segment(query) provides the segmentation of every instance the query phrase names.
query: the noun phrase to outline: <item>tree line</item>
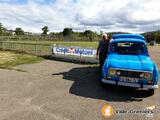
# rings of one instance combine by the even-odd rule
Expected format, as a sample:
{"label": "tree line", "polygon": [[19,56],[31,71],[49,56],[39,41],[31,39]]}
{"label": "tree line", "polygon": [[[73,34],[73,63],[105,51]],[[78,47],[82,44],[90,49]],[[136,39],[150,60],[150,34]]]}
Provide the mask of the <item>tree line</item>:
{"label": "tree line", "polygon": [[[45,37],[58,37],[71,38],[73,39],[77,37],[82,37],[82,38],[84,37],[88,39],[86,40],[92,41],[96,39],[94,38],[98,38],[98,40],[100,36],[101,35],[96,32],[94,32],[90,30],[86,30],[83,32],[76,32],[71,29],[73,28],[64,28],[62,32],[49,32],[49,30],[48,26],[45,26],[41,28],[42,32],[43,33],[39,34],[40,36]],[[25,32],[22,28],[18,27],[14,29],[16,30],[8,30],[4,27],[3,26],[1,22],[0,25],[0,36],[13,36],[11,35],[21,36],[28,35],[33,36],[36,34],[32,34],[31,32]]]}
{"label": "tree line", "polygon": [[147,42],[155,41],[156,43],[160,43],[160,31],[158,30],[156,31],[155,31],[143,33],[142,34],[146,39]]}
{"label": "tree line", "polygon": [[[93,41],[101,39],[101,35],[104,33],[102,31],[99,33],[89,30],[86,30],[82,32],[76,32],[72,30],[74,29],[70,28],[64,28],[62,32],[49,32],[49,30],[48,26],[45,26],[41,28],[42,32],[39,36],[47,38],[47,37],[52,38],[53,38],[54,41],[54,37],[55,38],[63,40],[80,40],[89,41]],[[4,27],[3,26],[1,22],[0,24],[0,36],[11,36],[15,35],[16,36],[35,36],[35,34],[33,34],[30,32],[25,32],[22,28],[18,27],[14,29],[16,30],[8,30]],[[160,43],[160,31],[152,31],[154,32],[150,32],[142,33],[142,35],[144,35],[148,43],[149,42],[150,42],[154,40],[155,41],[158,43]],[[125,32],[109,32],[110,37],[115,34],[123,33]]]}

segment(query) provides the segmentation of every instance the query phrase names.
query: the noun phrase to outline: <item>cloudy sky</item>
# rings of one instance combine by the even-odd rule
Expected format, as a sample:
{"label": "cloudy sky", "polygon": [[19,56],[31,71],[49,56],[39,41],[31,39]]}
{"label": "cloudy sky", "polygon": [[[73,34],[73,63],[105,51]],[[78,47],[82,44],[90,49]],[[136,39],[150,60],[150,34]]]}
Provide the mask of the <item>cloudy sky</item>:
{"label": "cloudy sky", "polygon": [[22,27],[26,31],[41,32],[41,28],[45,25],[49,26],[50,31],[62,31],[64,27],[72,27],[76,31],[81,31],[89,29],[96,31],[103,31],[107,32],[110,31],[114,31],[135,32],[133,33],[142,32],[156,30],[159,28],[160,24],[160,0],[0,0],[0,21],[3,25],[9,29],[14,29],[17,27]]}

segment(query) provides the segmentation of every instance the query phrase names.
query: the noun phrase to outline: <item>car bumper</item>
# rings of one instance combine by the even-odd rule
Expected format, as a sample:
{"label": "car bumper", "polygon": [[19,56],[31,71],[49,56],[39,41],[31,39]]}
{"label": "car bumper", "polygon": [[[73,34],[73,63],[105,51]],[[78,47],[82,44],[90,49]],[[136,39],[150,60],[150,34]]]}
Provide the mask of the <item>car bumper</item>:
{"label": "car bumper", "polygon": [[151,89],[157,89],[158,87],[158,85],[148,85],[144,84],[130,83],[124,82],[111,80],[107,79],[102,79],[102,82],[107,84],[111,84],[115,85],[124,86],[138,88]]}

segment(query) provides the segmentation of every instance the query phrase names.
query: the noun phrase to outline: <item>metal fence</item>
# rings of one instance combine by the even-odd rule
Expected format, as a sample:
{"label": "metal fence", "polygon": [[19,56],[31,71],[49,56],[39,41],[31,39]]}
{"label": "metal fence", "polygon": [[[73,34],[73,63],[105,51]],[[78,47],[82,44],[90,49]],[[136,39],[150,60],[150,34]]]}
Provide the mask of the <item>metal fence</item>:
{"label": "metal fence", "polygon": [[99,36],[93,36],[92,38],[84,36],[73,35],[69,36],[65,36],[65,37],[62,35],[49,35],[45,36],[39,35],[23,35],[19,36],[18,34],[18,36],[14,35],[15,36],[0,36],[0,41],[37,41],[35,40],[42,41],[97,41],[102,38]]}
{"label": "metal fence", "polygon": [[51,55],[52,53],[52,45],[48,44],[44,44],[32,43],[24,43],[8,42],[2,42],[1,40],[0,45],[0,49],[3,50],[12,50],[22,52],[33,54],[38,55]]}
{"label": "metal fence", "polygon": [[[55,47],[59,49],[60,46],[59,45],[57,46],[51,44],[47,44],[31,43],[20,43],[14,42],[0,41],[0,49],[3,50],[11,50],[21,52],[32,54],[40,56],[50,56],[55,59],[68,61],[72,61],[92,63],[97,63],[97,61],[94,56],[92,57],[82,56],[82,54],[77,55],[73,55],[68,53],[65,51],[64,50],[64,54],[57,53],[53,53],[55,52],[53,51]],[[69,48],[73,48],[71,47],[64,47],[67,48],[69,51]],[[75,49],[75,46],[74,47]]]}

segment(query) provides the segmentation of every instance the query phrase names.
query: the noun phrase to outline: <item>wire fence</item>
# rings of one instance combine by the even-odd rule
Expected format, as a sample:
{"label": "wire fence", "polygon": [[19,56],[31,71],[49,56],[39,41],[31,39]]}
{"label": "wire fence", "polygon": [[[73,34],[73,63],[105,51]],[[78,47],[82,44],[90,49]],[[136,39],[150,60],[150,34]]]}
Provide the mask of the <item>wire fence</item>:
{"label": "wire fence", "polygon": [[80,56],[70,55],[69,53],[69,56],[66,52],[66,54],[53,53],[55,52],[53,51],[55,47],[59,49],[59,45],[55,46],[51,44],[47,44],[31,43],[18,43],[14,42],[0,41],[0,49],[3,50],[8,50],[22,52],[31,54],[39,56],[49,56],[53,58],[58,60],[73,61],[79,62],[92,63],[97,63],[97,59],[96,61],[95,57],[89,57],[83,56],[83,58],[81,54],[78,55]]}
{"label": "wire fence", "polygon": [[51,55],[52,53],[52,45],[50,44],[46,44],[30,43],[23,43],[7,42],[2,42],[1,40],[0,45],[0,49],[3,50],[11,50],[16,51],[23,52],[36,55],[41,55],[39,56],[46,55]]}
{"label": "wire fence", "polygon": [[73,35],[69,36],[57,35],[49,35],[45,36],[37,35],[22,35],[16,36],[17,35],[13,36],[0,36],[0,41],[98,41],[102,38],[99,36],[95,36],[91,38],[90,37],[82,36]]}

